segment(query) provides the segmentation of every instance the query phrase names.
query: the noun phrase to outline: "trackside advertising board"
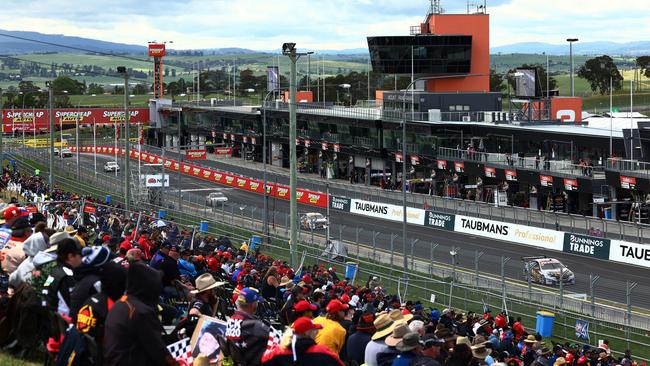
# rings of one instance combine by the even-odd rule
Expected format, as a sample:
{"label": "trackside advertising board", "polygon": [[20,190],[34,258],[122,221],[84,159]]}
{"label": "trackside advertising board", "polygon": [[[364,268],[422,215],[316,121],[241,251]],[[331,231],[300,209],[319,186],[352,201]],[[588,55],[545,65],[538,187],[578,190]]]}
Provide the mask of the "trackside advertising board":
{"label": "trackside advertising board", "polygon": [[[124,110],[119,108],[82,108],[78,109],[54,109],[54,124],[60,127],[62,124],[64,129],[74,127],[78,121],[80,125],[90,125],[94,123],[100,125],[111,125],[124,122]],[[30,133],[37,132],[45,132],[49,131],[49,114],[47,109],[2,109],[2,125],[4,133],[8,133],[13,131]],[[134,108],[129,110],[130,122],[134,124],[139,123],[148,124],[149,120],[149,108]]]}
{"label": "trackside advertising board", "polygon": [[[419,225],[492,239],[497,239],[547,250],[551,250],[600,259],[608,260],[650,268],[650,245],[639,244],[569,233],[548,229],[459,215],[449,214],[412,208],[408,208],[409,218],[408,223]],[[401,206],[353,199],[337,196],[331,196],[330,205],[331,209],[398,222],[402,221],[402,213]]]}

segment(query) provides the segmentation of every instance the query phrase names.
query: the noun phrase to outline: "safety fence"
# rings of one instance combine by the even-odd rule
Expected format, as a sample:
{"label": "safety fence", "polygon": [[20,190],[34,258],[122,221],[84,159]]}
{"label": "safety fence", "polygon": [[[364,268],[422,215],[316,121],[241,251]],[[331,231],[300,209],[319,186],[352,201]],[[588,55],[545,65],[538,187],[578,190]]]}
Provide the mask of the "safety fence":
{"label": "safety fence", "polygon": [[[514,260],[478,252],[467,251],[457,247],[451,248],[454,255],[446,254],[447,249],[439,245],[411,240],[404,251],[398,236],[375,231],[371,233],[355,230],[351,236],[343,224],[331,227],[332,236],[345,245],[348,253],[337,261],[323,256],[327,240],[325,233],[312,230],[300,232],[297,251],[312,261],[319,261],[341,266],[350,260],[359,263],[357,283],[370,276],[382,277],[383,286],[405,298],[422,301],[438,307],[453,307],[466,310],[480,311],[483,305],[496,309],[507,308],[512,316],[522,316],[527,327],[534,326],[535,311],[542,309],[557,312],[555,336],[558,340],[577,340],[574,331],[576,320],[586,320],[590,325],[590,343],[595,344],[598,339],[608,339],[615,350],[631,347],[635,355],[648,359],[650,354],[643,346],[650,343],[647,332],[650,327],[650,317],[631,307],[634,297],[649,292],[645,290],[628,291],[627,304],[606,303],[615,285],[598,283],[596,274],[591,278],[591,289],[588,295],[570,293],[565,287],[549,288],[509,280],[512,270],[521,272],[521,266],[513,266]],[[165,210],[169,216],[184,225],[198,227],[200,222],[208,222],[208,233],[212,235],[228,235],[234,240],[248,240],[252,234],[261,235],[263,223],[261,210],[231,205],[208,207],[195,196],[183,196],[182,211],[175,210],[175,197],[163,196],[162,206],[138,201],[137,210],[157,211]],[[115,202],[123,201],[123,193],[119,188],[121,181],[95,175],[91,169],[83,169],[78,180],[72,166],[65,164],[55,171],[56,183],[67,189],[100,197],[110,194]],[[282,258],[289,258],[288,236],[289,216],[278,212],[273,212],[269,229],[270,239],[264,250]],[[29,160],[24,156],[13,155],[20,168],[32,172],[35,168],[44,169],[43,159]],[[461,267],[459,262],[469,259],[474,261],[475,272]],[[501,269],[502,277],[484,272],[495,265]],[[407,269],[402,265],[405,253],[407,257]]]}

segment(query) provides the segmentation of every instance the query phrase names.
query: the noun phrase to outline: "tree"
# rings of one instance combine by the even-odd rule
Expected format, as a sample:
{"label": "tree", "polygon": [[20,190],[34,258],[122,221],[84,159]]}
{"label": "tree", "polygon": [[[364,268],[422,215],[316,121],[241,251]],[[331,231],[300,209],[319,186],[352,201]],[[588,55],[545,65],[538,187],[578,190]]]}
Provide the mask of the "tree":
{"label": "tree", "polygon": [[142,95],[147,93],[147,88],[142,84],[136,84],[131,90],[132,94],[137,95]]}
{"label": "tree", "polygon": [[504,82],[504,77],[502,74],[498,74],[495,69],[490,69],[490,91],[493,92],[499,92],[503,93],[506,89],[506,85]]}
{"label": "tree", "polygon": [[539,64],[523,64],[522,66],[512,69],[508,71],[507,79],[513,91],[516,89],[515,77],[514,74],[517,69],[525,69],[536,68],[537,70],[537,74],[540,91],[546,91],[547,85],[547,76],[548,78],[548,86],[549,90],[554,90],[557,86],[557,81],[553,77],[548,75],[547,71],[543,65]]}
{"label": "tree", "polygon": [[594,92],[598,91],[602,95],[603,95],[610,91],[610,77],[611,79],[614,90],[620,90],[622,86],[623,78],[613,60],[609,55],[603,55],[586,61],[584,65],[580,67],[577,73],[578,77],[585,79],[590,83],[591,88]]}
{"label": "tree", "polygon": [[68,94],[75,95],[82,94],[82,84],[75,80],[69,77],[65,76],[60,76],[55,79],[52,83],[52,87],[55,93],[64,93],[66,90]]}
{"label": "tree", "polygon": [[89,83],[88,92],[90,94],[94,94],[98,95],[100,94],[104,94],[105,91],[102,85],[98,84],[91,83],[90,85]]}
{"label": "tree", "polygon": [[641,75],[645,76],[646,78],[650,77],[650,56],[640,56],[636,58],[636,64],[641,70]]}

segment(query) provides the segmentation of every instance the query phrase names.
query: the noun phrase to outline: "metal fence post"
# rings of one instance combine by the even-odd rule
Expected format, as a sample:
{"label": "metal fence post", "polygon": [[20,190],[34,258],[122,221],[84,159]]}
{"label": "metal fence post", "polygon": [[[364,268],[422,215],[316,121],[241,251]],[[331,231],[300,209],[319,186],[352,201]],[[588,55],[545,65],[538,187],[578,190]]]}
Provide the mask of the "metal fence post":
{"label": "metal fence post", "polygon": [[376,248],[377,248],[376,244],[376,240],[377,236],[381,233],[376,232],[373,230],[372,244],[373,246],[373,260],[377,260]]}
{"label": "metal fence post", "polygon": [[343,231],[345,227],[345,225],[339,225],[339,240],[342,244],[343,242]]}
{"label": "metal fence post", "polygon": [[479,262],[480,258],[484,255],[484,252],[482,251],[475,251],[475,281],[477,289],[479,286]]}
{"label": "metal fence post", "polygon": [[392,276],[392,267],[394,264],[394,241],[398,236],[394,234],[391,234],[390,241],[390,259],[391,268],[390,270]]}
{"label": "metal fence post", "polygon": [[505,308],[506,300],[506,293],[505,272],[505,265],[509,262],[511,258],[502,256],[501,259],[501,272],[502,292],[502,307]]}
{"label": "metal fence post", "polygon": [[356,240],[355,238],[357,253],[357,259],[359,259],[360,252],[359,237],[360,231],[362,231],[362,229],[358,227],[356,229]]}
{"label": "metal fence post", "polygon": [[452,264],[452,274],[450,286],[450,290],[448,306],[450,308],[452,307],[453,291],[456,275],[456,266],[458,261],[457,256],[459,255],[458,251],[461,248],[453,247],[452,246],[452,250],[450,252]]}
{"label": "metal fence post", "polygon": [[437,248],[439,244],[435,243],[431,243],[430,252],[430,260],[429,271],[429,275],[432,275],[433,273],[434,256],[434,252],[436,248]]}
{"label": "metal fence post", "polygon": [[600,276],[596,275],[590,274],[590,285],[589,285],[591,308],[591,313],[592,317],[595,317],[595,293],[594,295],[595,289],[595,285],[598,280],[599,280]]}
{"label": "metal fence post", "polygon": [[560,270],[559,285],[560,298],[559,299],[559,309],[562,313],[563,309],[564,282],[563,280],[564,268],[561,268]]}
{"label": "metal fence post", "polygon": [[639,284],[636,282],[631,282],[627,279],[626,286],[626,297],[627,313],[626,318],[627,327],[625,327],[625,332],[627,347],[629,350],[630,346],[630,335],[631,317],[632,313],[631,298],[631,291]]}
{"label": "metal fence post", "polygon": [[420,239],[412,239],[411,242],[411,254],[410,252],[411,258],[411,270],[414,271],[415,271],[414,260],[414,247],[419,240]]}
{"label": "metal fence post", "polygon": [[256,207],[252,207],[251,214],[251,229],[254,229],[255,222],[254,221],[254,213],[256,209]]}

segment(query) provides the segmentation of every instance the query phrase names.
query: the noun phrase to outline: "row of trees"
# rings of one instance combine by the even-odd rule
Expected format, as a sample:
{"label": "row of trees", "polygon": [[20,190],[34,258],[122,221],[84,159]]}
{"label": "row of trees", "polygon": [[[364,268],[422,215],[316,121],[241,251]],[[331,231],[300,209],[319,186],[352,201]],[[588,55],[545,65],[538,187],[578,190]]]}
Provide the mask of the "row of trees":
{"label": "row of trees", "polygon": [[[623,77],[612,57],[606,55],[602,55],[588,60],[577,69],[577,77],[585,79],[589,84],[592,91],[603,95],[610,92],[610,83],[612,91],[618,91],[622,89],[623,85]],[[509,84],[511,88],[515,89],[515,81],[513,75],[516,69],[511,69],[505,74],[498,74],[493,68],[490,72],[490,90],[496,92],[505,92]],[[538,72],[538,79],[542,90],[546,90],[546,79],[549,78],[549,86],[550,90],[554,90],[557,86],[557,81],[553,77],[548,75],[544,66],[540,64],[535,64],[531,65],[525,64],[519,68],[537,68]],[[641,56],[636,58],[635,63],[640,75],[650,79],[650,56]]]}

